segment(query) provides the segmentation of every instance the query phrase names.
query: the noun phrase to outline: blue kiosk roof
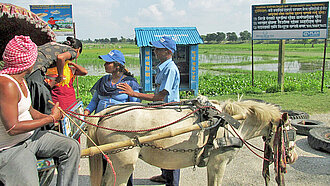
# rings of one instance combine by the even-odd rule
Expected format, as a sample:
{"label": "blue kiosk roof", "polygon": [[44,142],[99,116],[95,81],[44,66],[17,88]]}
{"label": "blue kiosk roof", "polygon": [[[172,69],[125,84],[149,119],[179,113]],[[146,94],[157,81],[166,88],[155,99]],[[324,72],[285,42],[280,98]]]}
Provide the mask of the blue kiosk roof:
{"label": "blue kiosk roof", "polygon": [[152,41],[159,40],[161,37],[165,36],[172,37],[176,42],[176,44],[188,45],[189,44],[199,44],[204,42],[198,32],[196,27],[141,27],[139,28],[135,28],[136,40],[137,45],[138,47],[151,46],[149,42]]}

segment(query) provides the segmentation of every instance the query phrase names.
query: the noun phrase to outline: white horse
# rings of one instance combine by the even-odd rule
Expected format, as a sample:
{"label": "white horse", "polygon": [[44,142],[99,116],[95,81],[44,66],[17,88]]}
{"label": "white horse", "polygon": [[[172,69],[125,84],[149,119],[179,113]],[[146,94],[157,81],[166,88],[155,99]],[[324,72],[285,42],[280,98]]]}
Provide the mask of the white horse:
{"label": "white horse", "polygon": [[[134,147],[110,155],[116,175],[116,185],[126,186],[129,177],[134,170],[138,157],[149,164],[166,169],[178,169],[196,165],[200,162],[203,150],[198,150],[205,145],[209,137],[209,130],[200,130],[186,133],[176,136],[149,142],[148,146],[144,145]],[[240,101],[236,102],[230,101],[223,102],[211,101],[213,106],[219,110],[233,116],[234,115],[240,114],[245,116],[245,120],[242,120],[237,132],[245,141],[259,136],[274,137],[269,135],[278,125],[281,118],[281,113],[278,107],[268,104],[251,101]],[[106,128],[135,131],[153,128],[168,124],[181,118],[192,112],[191,108],[184,106],[168,106],[160,108],[137,109],[114,116],[101,119],[97,118],[90,118],[90,122]],[[197,114],[193,114],[178,123],[156,130],[143,132],[116,132],[91,126],[88,127],[88,132],[91,138],[99,145],[117,142],[145,136],[194,125],[199,122]],[[211,149],[207,163],[208,185],[221,185],[226,166],[233,158],[240,148],[231,146]],[[103,171],[102,156],[100,154],[89,157],[91,174],[90,175],[92,185],[113,185],[115,176],[109,165],[106,167],[106,171],[102,177]],[[233,133],[233,129],[227,125],[219,128],[216,133],[216,139],[222,138],[226,135]],[[99,116],[120,111],[128,106],[116,105],[98,113]],[[294,142],[292,142],[290,147],[289,158],[289,163],[293,163],[297,158],[294,148]],[[173,152],[173,150],[194,149],[198,151],[182,150],[185,152]],[[128,109],[136,107],[142,106],[133,106]]]}

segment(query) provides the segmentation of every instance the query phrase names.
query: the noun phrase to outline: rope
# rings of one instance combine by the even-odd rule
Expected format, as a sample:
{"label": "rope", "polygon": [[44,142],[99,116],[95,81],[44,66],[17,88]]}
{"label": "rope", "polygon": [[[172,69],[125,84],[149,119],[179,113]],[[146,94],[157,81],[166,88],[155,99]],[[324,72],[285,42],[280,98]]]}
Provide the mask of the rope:
{"label": "rope", "polygon": [[[114,183],[113,185],[115,186],[116,182],[116,173],[114,169],[113,165],[110,159],[98,146],[88,134],[86,134],[86,132],[82,129],[81,128],[66,112],[59,107],[58,108],[65,116],[69,118],[70,121],[74,123],[79,130],[82,131],[82,132],[93,144],[102,154],[108,163],[110,164],[112,171],[114,175]],[[51,101],[49,100],[48,102],[54,105],[56,105]]]}
{"label": "rope", "polygon": [[[144,132],[156,130],[172,125],[181,121],[185,119],[189,116],[195,113],[200,110],[205,108],[209,108],[214,109],[220,112],[219,110],[214,107],[210,106],[202,106],[187,114],[181,118],[179,118],[179,119],[169,123],[161,126],[148,129],[136,130],[126,130],[116,129],[100,126],[96,124],[91,123],[80,118],[74,115],[71,111],[69,112],[67,111],[69,115],[79,120],[95,127],[101,128],[102,129],[114,131],[119,132]],[[149,107],[136,107],[134,108],[129,109],[119,112],[120,113],[122,113],[136,109],[140,109],[151,108]],[[111,115],[118,115],[118,113],[115,113]],[[108,115],[104,115],[100,117],[110,116]],[[157,106],[158,108],[158,105]]]}
{"label": "rope", "polygon": [[246,146],[251,152],[260,158],[266,161],[270,162],[270,160],[261,156],[252,150],[246,142],[236,131],[232,125],[230,125],[230,126],[234,132]]}
{"label": "rope", "polygon": [[101,118],[113,116],[121,114],[132,110],[139,109],[156,108],[165,106],[169,105],[178,104],[180,105],[184,102],[171,102],[169,103],[165,103],[158,105],[149,106],[141,107],[136,107],[124,110],[125,111],[120,111],[112,114],[96,116],[97,115],[86,115],[74,112],[69,110],[65,110],[66,112],[76,115],[88,117],[95,118]]}

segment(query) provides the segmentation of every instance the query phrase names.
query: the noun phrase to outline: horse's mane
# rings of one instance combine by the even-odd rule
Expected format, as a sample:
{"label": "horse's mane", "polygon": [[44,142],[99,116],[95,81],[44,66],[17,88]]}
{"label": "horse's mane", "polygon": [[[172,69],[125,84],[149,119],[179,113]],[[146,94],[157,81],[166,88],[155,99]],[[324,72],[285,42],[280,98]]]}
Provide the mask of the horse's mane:
{"label": "horse's mane", "polygon": [[275,121],[280,119],[281,115],[279,108],[274,105],[267,103],[263,103],[250,100],[238,101],[236,101],[228,100],[221,104],[222,111],[227,113],[231,115],[241,114],[242,113],[246,115],[247,116],[246,120],[248,120],[252,119],[256,120],[255,124],[264,125],[268,125],[270,121]]}

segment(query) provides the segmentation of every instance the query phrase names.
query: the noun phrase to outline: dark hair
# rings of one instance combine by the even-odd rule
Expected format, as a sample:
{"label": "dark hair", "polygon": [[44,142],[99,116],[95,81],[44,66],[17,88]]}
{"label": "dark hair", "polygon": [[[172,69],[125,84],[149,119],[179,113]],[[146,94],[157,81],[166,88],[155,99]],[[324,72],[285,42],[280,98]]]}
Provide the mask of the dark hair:
{"label": "dark hair", "polygon": [[115,67],[119,66],[119,70],[120,72],[124,72],[124,75],[134,77],[134,75],[125,68],[125,66],[117,62],[113,63],[115,64]]}
{"label": "dark hair", "polygon": [[75,49],[76,49],[80,48],[79,53],[82,53],[82,45],[81,41],[72,37],[67,37],[66,40],[68,41],[64,41],[63,44],[70,46]]}

